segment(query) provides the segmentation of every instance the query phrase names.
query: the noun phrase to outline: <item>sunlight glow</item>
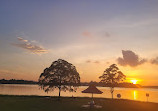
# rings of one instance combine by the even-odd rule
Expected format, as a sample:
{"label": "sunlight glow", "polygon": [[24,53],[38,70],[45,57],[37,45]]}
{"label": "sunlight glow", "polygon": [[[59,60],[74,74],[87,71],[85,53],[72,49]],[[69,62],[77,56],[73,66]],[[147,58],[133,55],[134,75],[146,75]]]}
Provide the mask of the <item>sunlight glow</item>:
{"label": "sunlight glow", "polygon": [[133,84],[137,84],[137,81],[139,80],[130,80]]}

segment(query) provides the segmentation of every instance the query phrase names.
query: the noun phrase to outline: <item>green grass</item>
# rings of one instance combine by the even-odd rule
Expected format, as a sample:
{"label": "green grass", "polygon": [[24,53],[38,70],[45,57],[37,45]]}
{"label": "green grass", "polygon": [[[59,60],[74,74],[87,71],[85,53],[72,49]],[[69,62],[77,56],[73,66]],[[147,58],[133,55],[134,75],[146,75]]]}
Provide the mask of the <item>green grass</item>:
{"label": "green grass", "polygon": [[0,95],[0,111],[158,111],[158,103],[153,103],[141,102],[129,100],[125,100],[119,99],[121,100],[113,99],[115,100],[99,98],[95,98],[95,103],[102,106],[104,107],[100,109],[87,109],[80,107],[83,105],[88,103],[91,99],[89,98],[75,98],[62,97],[60,101],[58,101],[57,97],[52,97],[51,99],[46,97],[34,96],[16,96]]}

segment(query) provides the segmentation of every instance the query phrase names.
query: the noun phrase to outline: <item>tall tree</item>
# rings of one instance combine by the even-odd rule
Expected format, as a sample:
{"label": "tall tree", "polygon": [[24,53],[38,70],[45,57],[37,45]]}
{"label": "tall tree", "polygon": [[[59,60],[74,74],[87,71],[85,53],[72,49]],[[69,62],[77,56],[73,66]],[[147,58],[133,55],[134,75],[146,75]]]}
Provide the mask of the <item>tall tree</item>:
{"label": "tall tree", "polygon": [[49,68],[44,69],[43,74],[42,72],[39,78],[39,84],[40,86],[45,92],[52,91],[56,88],[60,89],[59,90],[59,98],[60,100],[60,95],[61,91],[67,91],[67,90],[71,92],[76,91],[78,85],[79,87],[80,83],[80,76],[75,67],[75,66],[70,63],[69,63],[66,61],[61,59],[57,59],[59,60],[53,62]]}
{"label": "tall tree", "polygon": [[107,84],[111,85],[110,86],[112,98],[113,100],[113,95],[115,84],[116,84],[124,80],[125,80],[126,76],[120,71],[116,64],[112,64],[111,66],[110,64],[110,67],[106,69],[102,75],[103,76],[98,77],[102,80],[100,82]]}

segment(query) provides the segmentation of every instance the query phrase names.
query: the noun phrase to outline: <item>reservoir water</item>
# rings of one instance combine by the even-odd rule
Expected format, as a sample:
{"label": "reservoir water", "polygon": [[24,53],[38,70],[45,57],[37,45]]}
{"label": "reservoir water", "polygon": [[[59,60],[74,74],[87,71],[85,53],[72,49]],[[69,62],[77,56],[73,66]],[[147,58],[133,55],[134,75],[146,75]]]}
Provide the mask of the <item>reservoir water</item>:
{"label": "reservoir water", "polygon": [[[6,84],[0,84],[0,94],[7,95],[30,95],[47,96],[58,96],[58,91],[57,89],[51,92],[47,93],[40,89],[41,88],[37,85],[24,85]],[[158,89],[150,88],[115,88],[114,93],[114,98],[117,98],[117,94],[121,94],[121,99],[127,99],[139,101],[147,101],[146,93],[149,93],[149,96],[148,101],[150,102],[154,102],[158,103]],[[76,92],[68,92],[70,91],[64,92],[62,90],[61,95],[61,96],[72,97],[91,97],[91,94],[83,93],[80,92],[87,88],[87,86],[80,86],[77,90]],[[96,87],[99,89],[104,92],[102,93],[104,94],[94,94],[94,97],[109,98],[111,98],[110,88],[108,87]]]}

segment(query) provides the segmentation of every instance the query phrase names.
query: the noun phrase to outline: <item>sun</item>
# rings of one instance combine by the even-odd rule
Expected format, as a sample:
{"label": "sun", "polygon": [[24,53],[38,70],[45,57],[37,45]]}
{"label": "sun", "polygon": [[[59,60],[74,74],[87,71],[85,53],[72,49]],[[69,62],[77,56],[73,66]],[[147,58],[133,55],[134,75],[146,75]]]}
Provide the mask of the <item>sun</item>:
{"label": "sun", "polygon": [[137,84],[137,81],[139,80],[130,80],[133,84]]}

